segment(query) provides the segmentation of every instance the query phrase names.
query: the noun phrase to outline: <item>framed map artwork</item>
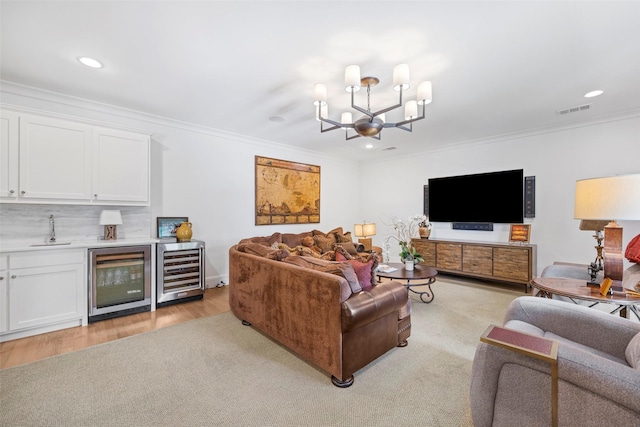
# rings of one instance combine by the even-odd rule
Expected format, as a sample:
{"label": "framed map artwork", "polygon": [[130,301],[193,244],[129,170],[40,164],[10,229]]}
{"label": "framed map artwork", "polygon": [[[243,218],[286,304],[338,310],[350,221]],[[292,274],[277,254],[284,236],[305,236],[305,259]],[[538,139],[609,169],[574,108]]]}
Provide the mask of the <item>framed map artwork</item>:
{"label": "framed map artwork", "polygon": [[270,158],[255,156],[255,225],[290,224],[320,223],[320,166],[311,165]]}

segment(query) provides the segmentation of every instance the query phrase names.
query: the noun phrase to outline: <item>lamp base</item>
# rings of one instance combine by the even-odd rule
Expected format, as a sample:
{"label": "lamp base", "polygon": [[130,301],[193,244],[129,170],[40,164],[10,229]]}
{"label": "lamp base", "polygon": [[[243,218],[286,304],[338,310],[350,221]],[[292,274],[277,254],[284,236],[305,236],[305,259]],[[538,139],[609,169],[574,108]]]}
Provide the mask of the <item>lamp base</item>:
{"label": "lamp base", "polygon": [[115,225],[105,225],[104,228],[104,240],[117,240],[117,226]]}
{"label": "lamp base", "polygon": [[612,289],[622,288],[623,270],[623,259],[622,246],[623,228],[614,221],[611,221],[604,229],[604,277],[612,280],[613,282]]}
{"label": "lamp base", "polygon": [[367,251],[371,251],[372,249],[372,239],[370,238],[359,238],[358,241],[361,245],[362,244],[366,252]]}

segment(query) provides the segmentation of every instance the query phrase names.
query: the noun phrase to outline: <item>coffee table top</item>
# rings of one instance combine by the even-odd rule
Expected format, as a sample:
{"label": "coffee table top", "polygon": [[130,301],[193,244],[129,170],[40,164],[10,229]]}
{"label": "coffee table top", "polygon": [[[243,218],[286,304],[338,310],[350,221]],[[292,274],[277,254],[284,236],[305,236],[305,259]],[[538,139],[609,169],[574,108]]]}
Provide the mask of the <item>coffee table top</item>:
{"label": "coffee table top", "polygon": [[388,263],[389,266],[398,269],[387,273],[380,271],[376,271],[377,276],[385,278],[407,280],[425,280],[434,278],[438,273],[436,269],[432,267],[424,265],[415,265],[413,271],[406,270],[403,263]]}
{"label": "coffee table top", "polygon": [[533,287],[552,294],[562,296],[590,301],[609,303],[614,303],[620,305],[631,305],[640,304],[640,297],[636,297],[619,292],[613,294],[604,296],[600,294],[599,287],[591,286],[587,286],[586,281],[577,279],[549,277],[539,277],[534,279],[530,282]]}

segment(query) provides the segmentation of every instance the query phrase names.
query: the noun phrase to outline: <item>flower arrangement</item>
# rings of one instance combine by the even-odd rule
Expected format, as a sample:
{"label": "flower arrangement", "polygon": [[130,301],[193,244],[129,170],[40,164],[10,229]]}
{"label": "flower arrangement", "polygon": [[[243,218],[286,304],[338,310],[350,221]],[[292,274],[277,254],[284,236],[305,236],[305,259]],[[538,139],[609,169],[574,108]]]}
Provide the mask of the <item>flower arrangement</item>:
{"label": "flower arrangement", "polygon": [[412,261],[415,263],[422,262],[425,260],[416,250],[412,243],[412,238],[419,237],[418,231],[420,227],[426,227],[430,229],[431,225],[428,221],[426,215],[413,215],[415,216],[410,216],[406,222],[400,219],[393,218],[392,223],[395,233],[388,236],[385,241],[385,245],[388,253],[389,240],[393,240],[397,241],[401,248],[400,255],[402,262]]}

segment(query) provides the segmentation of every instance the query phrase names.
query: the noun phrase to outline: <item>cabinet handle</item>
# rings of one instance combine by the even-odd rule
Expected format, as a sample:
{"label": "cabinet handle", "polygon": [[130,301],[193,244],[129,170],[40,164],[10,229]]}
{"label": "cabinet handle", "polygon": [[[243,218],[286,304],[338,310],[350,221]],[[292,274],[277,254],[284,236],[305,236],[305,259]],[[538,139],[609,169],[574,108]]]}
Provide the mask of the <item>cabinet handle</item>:
{"label": "cabinet handle", "polygon": [[16,192],[14,190],[10,190],[9,192],[10,194],[14,194]]}
{"label": "cabinet handle", "polygon": [[98,195],[96,194],[94,194],[94,198],[97,199],[98,197]]}
{"label": "cabinet handle", "polygon": [[24,191],[21,191],[22,196],[23,195],[27,193],[23,190]]}
{"label": "cabinet handle", "polygon": [[4,277],[0,277],[0,281],[5,279],[4,278]]}
{"label": "cabinet handle", "polygon": [[12,279],[16,279],[18,277],[16,275],[12,275],[11,277]]}

